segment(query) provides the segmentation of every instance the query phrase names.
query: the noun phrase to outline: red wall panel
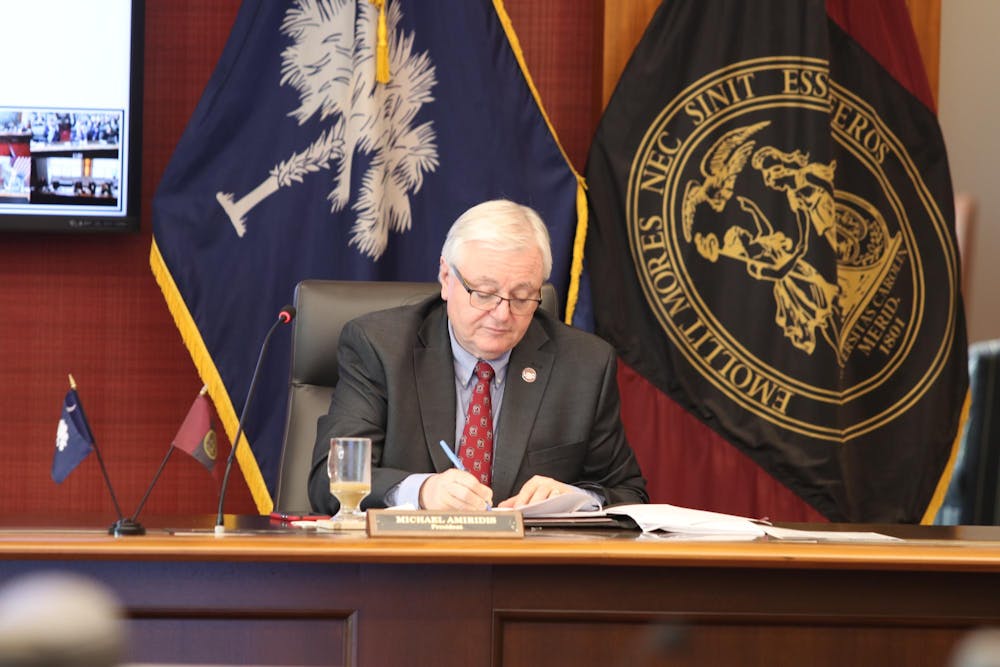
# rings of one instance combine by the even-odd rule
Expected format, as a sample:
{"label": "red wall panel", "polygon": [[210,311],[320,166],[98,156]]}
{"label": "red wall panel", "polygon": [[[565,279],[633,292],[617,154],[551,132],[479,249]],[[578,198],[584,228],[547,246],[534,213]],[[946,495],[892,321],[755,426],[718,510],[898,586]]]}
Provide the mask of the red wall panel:
{"label": "red wall panel", "polygon": [[[4,460],[0,493],[5,511],[113,511],[96,457],[90,456],[62,485],[53,484],[49,475],[61,402],[72,373],[124,513],[131,513],[146,489],[173,436],[201,385],[149,270],[148,258],[151,236],[150,203],[158,181],[220,53],[239,4],[235,0],[213,2],[150,0],[147,4],[141,230],[138,234],[110,236],[20,234],[0,236],[0,311],[8,325],[0,328],[0,395],[0,454]],[[192,458],[174,455],[143,513],[214,512],[217,497],[216,482]],[[247,488],[237,478],[226,505],[229,511],[254,511]]]}
{"label": "red wall panel", "polygon": [[[101,236],[16,234],[0,236],[0,309],[5,323],[0,329],[0,458],[0,495],[5,511],[112,511],[96,457],[90,456],[61,486],[52,483],[49,474],[60,407],[72,372],[123,510],[129,514],[139,501],[201,384],[147,265],[151,234],[151,201],[155,188],[220,54],[239,7],[238,0],[147,0],[141,232],[125,236]],[[506,5],[544,104],[568,155],[581,170],[598,116],[601,0],[507,0]],[[217,494],[215,482],[193,458],[173,456],[142,514],[214,513]],[[240,476],[235,474],[225,508],[230,512],[252,513],[256,509]]]}

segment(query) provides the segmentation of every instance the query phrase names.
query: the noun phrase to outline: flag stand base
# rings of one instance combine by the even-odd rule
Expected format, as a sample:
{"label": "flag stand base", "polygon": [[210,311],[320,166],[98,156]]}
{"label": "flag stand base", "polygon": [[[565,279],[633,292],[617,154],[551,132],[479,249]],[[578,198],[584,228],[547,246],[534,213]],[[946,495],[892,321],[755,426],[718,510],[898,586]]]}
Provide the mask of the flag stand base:
{"label": "flag stand base", "polygon": [[108,533],[116,536],[143,535],[147,532],[142,525],[128,518],[118,519],[109,529]]}

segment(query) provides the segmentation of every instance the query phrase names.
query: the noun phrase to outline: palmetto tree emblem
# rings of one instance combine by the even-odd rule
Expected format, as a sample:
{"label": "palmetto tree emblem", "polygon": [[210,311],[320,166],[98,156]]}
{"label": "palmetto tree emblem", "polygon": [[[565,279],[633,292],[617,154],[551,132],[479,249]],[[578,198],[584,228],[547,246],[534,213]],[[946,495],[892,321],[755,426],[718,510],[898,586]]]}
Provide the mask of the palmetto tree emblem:
{"label": "palmetto tree emblem", "polygon": [[427,53],[413,53],[413,34],[396,30],[402,14],[397,3],[387,4],[386,21],[389,45],[390,83],[375,83],[375,61],[378,9],[369,3],[352,0],[297,0],[285,15],[280,31],[293,41],[282,53],[281,85],[291,85],[299,94],[299,107],[288,114],[301,125],[315,116],[333,122],[307,147],[275,165],[260,184],[237,201],[231,193],[217,192],[216,197],[241,238],[247,232],[247,217],[256,205],[282,188],[301,182],[306,174],[332,169],[334,186],[327,196],[333,213],[341,211],[351,201],[350,176],[356,152],[371,156],[359,190],[354,194],[352,208],[356,215],[349,242],[375,261],[385,252],[390,230],[401,234],[412,226],[409,195],[420,191],[424,176],[438,167],[436,137],[431,120],[415,127],[413,121],[424,103],[434,101],[431,92],[436,83],[435,69]]}

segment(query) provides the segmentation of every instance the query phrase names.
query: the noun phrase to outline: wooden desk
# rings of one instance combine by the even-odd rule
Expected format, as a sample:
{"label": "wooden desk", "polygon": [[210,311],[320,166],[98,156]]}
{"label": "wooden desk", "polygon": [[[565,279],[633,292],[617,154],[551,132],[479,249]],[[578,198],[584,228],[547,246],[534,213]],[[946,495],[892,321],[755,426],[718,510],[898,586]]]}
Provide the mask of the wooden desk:
{"label": "wooden desk", "polygon": [[[912,540],[890,544],[807,544],[772,542],[688,542],[615,531],[532,531],[524,540],[446,539],[368,539],[363,536],[268,531],[266,518],[229,518],[230,532],[220,539],[205,533],[172,534],[147,524],[148,536],[116,539],[95,531],[36,531],[25,528],[0,528],[0,580],[40,569],[66,569],[90,575],[114,588],[128,609],[134,661],[321,665],[572,665],[945,665],[953,643],[972,627],[1000,624],[1000,528],[874,527]],[[161,528],[211,525],[209,520],[158,520]]]}

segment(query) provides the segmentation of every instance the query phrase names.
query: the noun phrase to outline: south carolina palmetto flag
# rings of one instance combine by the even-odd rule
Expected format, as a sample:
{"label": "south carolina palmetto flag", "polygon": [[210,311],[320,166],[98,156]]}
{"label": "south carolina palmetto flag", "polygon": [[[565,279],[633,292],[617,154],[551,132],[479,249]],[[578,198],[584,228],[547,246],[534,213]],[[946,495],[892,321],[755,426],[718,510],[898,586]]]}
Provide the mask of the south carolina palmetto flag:
{"label": "south carolina palmetto flag", "polygon": [[[930,515],[946,484],[966,393],[966,343],[953,224],[954,203],[944,147],[904,1],[863,2],[854,0],[671,0],[661,4],[623,74],[596,134],[587,168],[591,216],[585,258],[592,276],[596,331],[615,345],[627,367],[642,379],[623,388],[623,405],[649,405],[653,393],[669,396],[808,505],[831,520],[914,522]],[[652,487],[694,486],[719,496],[742,484],[728,464],[709,468],[695,438],[686,439],[676,450],[699,465],[679,465],[662,447],[672,439],[672,424],[646,409],[629,433]],[[772,507],[728,507],[729,511],[780,516]]]}
{"label": "south carolina palmetto flag", "polygon": [[94,449],[94,439],[85,415],[82,404],[75,388],[71,388],[65,396],[57,429],[51,476],[56,483],[61,483]]}
{"label": "south carolina palmetto flag", "polygon": [[[260,343],[280,306],[290,301],[295,286],[302,278],[435,281],[440,249],[448,227],[467,207],[503,196],[537,209],[550,228],[554,259],[552,280],[562,295],[568,294],[578,211],[586,212],[580,183],[552,133],[526,71],[508,19],[499,0],[297,0],[290,2],[244,1],[223,55],[160,183],[153,204],[152,269],[227,433],[233,438]],[[260,511],[269,512],[280,460],[288,375],[287,337],[277,336],[262,367],[253,405],[244,422],[249,447],[240,444],[237,458]]]}

